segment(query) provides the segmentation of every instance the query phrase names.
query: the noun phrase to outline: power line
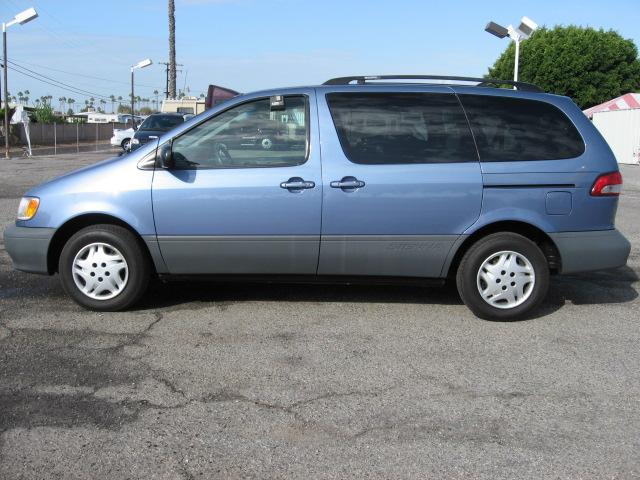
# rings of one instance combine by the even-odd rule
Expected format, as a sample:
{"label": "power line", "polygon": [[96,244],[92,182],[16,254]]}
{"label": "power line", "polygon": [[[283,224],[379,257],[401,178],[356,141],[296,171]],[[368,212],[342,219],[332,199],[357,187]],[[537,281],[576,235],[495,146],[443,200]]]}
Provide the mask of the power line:
{"label": "power line", "polygon": [[98,97],[110,100],[110,98],[108,95],[104,95],[93,92],[76,87],[47,76],[33,70],[21,66],[10,60],[6,61],[14,67],[9,67],[13,70],[26,75],[31,76],[19,70],[20,69],[24,70],[38,76],[55,83],[59,84],[67,89],[72,89],[77,91],[74,93]]}
{"label": "power line", "polygon": [[15,69],[14,67],[9,67],[9,68],[17,73],[19,73],[22,75],[32,78],[41,82],[55,87],[62,90],[65,90],[78,95],[86,96],[86,95],[76,91],[47,81],[37,77]]}
{"label": "power line", "polygon": [[[88,75],[75,72],[71,72],[51,67],[40,65],[22,60],[18,62],[13,61],[14,64],[20,66],[27,65],[45,69],[57,72],[91,79],[126,85],[129,86],[130,84],[129,82],[121,81]],[[158,90],[162,87],[148,85],[136,83],[136,87],[140,87],[151,88]]]}

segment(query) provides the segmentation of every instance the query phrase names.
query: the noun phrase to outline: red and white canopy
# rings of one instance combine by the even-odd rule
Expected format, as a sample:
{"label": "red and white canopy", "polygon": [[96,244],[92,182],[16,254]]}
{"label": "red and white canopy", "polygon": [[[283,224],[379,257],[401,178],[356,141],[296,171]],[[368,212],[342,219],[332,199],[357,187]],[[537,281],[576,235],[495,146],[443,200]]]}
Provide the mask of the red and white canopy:
{"label": "red and white canopy", "polygon": [[640,108],[640,93],[628,93],[626,94],[590,108],[585,110],[584,113],[590,118],[592,118],[594,113],[599,112],[617,110],[621,110],[636,109]]}

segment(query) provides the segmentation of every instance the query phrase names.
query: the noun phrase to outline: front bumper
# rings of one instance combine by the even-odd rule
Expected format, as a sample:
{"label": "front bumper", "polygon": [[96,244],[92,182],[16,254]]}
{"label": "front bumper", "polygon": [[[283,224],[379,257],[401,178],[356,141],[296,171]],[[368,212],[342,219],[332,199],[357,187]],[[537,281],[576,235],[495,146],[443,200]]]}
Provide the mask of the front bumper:
{"label": "front bumper", "polygon": [[562,232],[549,234],[559,250],[562,264],[561,273],[574,273],[615,268],[625,266],[630,253],[631,246],[629,241],[616,229],[600,231]]}
{"label": "front bumper", "polygon": [[52,238],[56,230],[52,228],[19,227],[15,225],[10,225],[4,231],[4,244],[5,248],[12,260],[15,269],[32,273],[49,274],[47,258],[49,246]]}

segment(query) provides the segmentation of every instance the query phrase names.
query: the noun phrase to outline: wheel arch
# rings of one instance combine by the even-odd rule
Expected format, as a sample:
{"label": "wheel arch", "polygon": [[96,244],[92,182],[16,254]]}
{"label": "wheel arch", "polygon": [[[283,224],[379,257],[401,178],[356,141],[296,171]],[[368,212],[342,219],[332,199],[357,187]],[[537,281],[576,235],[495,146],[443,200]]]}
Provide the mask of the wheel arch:
{"label": "wheel arch", "polygon": [[561,271],[561,258],[559,250],[549,235],[542,229],[530,223],[514,220],[503,220],[484,225],[467,236],[462,239],[458,245],[453,247],[449,257],[449,261],[444,266],[443,273],[446,278],[454,278],[459,265],[464,255],[472,245],[482,238],[494,233],[507,232],[519,234],[536,243],[543,253],[548,262],[551,273],[557,273]]}
{"label": "wheel arch", "polygon": [[156,274],[156,264],[147,244],[142,237],[131,225],[117,217],[108,214],[100,213],[87,213],[72,218],[67,221],[57,229],[50,242],[47,254],[47,266],[49,274],[57,273],[60,255],[65,244],[75,233],[86,227],[99,224],[117,225],[130,231],[136,238],[146,253],[149,261]]}

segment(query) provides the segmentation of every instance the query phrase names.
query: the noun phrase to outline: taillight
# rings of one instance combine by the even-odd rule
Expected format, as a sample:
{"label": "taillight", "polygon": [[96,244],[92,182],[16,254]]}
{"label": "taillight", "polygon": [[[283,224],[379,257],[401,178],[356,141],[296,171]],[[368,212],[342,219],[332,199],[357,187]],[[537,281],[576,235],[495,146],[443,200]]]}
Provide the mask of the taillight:
{"label": "taillight", "polygon": [[594,183],[591,192],[591,196],[620,196],[622,185],[622,177],[619,171],[605,174],[599,176]]}

